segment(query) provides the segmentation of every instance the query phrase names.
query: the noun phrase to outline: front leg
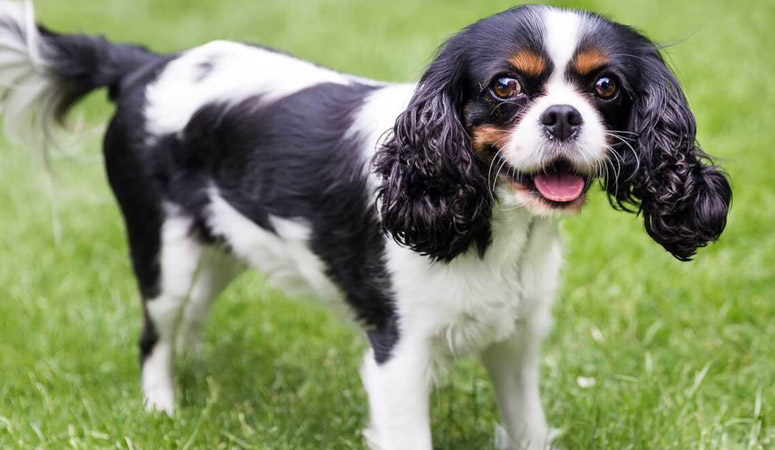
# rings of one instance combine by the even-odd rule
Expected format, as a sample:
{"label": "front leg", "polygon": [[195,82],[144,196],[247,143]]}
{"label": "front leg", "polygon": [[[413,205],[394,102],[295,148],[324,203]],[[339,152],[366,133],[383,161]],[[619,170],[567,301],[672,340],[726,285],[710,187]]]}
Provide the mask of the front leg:
{"label": "front leg", "polygon": [[377,362],[373,351],[367,352],[361,374],[369,398],[370,408],[370,424],[364,435],[371,450],[432,450],[429,411],[429,393],[431,381],[430,345],[423,340],[412,341],[403,337],[400,343],[392,350],[389,358],[383,362]]}
{"label": "front leg", "polygon": [[500,450],[544,450],[550,445],[550,432],[545,419],[539,392],[539,346],[548,322],[548,312],[542,312],[539,316],[519,323],[517,333],[508,340],[493,344],[484,353],[482,357],[493,383],[498,407],[503,423],[504,430],[499,430],[498,442]]}

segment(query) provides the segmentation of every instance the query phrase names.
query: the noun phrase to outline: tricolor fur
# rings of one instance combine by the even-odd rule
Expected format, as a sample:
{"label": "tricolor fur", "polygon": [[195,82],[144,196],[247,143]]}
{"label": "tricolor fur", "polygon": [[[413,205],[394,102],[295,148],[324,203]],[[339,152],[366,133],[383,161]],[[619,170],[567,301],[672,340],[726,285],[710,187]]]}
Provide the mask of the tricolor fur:
{"label": "tricolor fur", "polygon": [[721,234],[732,195],[726,178],[695,144],[695,122],[677,81],[660,56],[658,48],[639,33],[594,14],[539,6],[517,7],[472,24],[448,40],[417,84],[398,85],[375,82],[330,70],[274,50],[235,42],[218,41],[174,54],[160,55],[134,45],[108,43],[104,38],[50,32],[35,23],[30,3],[4,1],[0,3],[0,85],[6,132],[34,144],[46,144],[54,122],[88,91],[105,86],[117,108],[105,136],[104,153],[109,179],[124,216],[145,318],[141,339],[142,384],[148,408],[174,412],[173,360],[177,351],[196,349],[209,307],[216,295],[245,268],[256,268],[292,295],[320,299],[359,322],[371,345],[361,370],[371,407],[371,423],[365,435],[373,450],[431,450],[428,394],[438,368],[452,356],[479,354],[493,379],[503,423],[497,444],[504,449],[544,449],[550,438],[538,391],[538,346],[547,329],[561,261],[561,243],[552,219],[581,210],[587,189],[599,178],[613,205],[641,213],[648,234],[681,260]]}

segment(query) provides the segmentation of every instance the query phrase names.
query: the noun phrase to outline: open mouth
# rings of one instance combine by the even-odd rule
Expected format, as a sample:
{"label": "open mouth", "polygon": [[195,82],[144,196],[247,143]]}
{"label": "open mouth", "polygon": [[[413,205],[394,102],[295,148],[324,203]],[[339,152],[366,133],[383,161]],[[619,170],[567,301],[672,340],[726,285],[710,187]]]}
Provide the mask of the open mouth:
{"label": "open mouth", "polygon": [[563,208],[578,204],[583,198],[592,181],[591,177],[580,173],[568,162],[564,160],[556,160],[540,171],[533,173],[517,173],[511,175],[511,182],[517,189],[526,190],[535,197],[555,208]]}

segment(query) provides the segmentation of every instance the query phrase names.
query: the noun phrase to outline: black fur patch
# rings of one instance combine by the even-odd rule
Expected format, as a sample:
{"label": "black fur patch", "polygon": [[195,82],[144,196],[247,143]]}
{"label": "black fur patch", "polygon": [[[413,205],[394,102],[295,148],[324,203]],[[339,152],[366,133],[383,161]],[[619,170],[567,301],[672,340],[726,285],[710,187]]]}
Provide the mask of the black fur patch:
{"label": "black fur patch", "polygon": [[142,71],[143,76],[138,78],[118,93],[118,106],[114,117],[107,130],[104,141],[104,157],[109,182],[122,211],[126,227],[133,265],[142,297],[147,301],[159,295],[159,269],[158,256],[160,251],[164,193],[161,186],[153,176],[151,160],[146,144],[144,109],[145,97],[145,85],[155,78],[161,67],[159,63],[154,62],[149,66],[155,70]]}
{"label": "black fur patch", "polygon": [[198,82],[205,80],[212,72],[215,67],[215,61],[208,60],[199,63],[196,67],[196,71],[195,80]]}
{"label": "black fur patch", "polygon": [[159,336],[153,323],[148,316],[144,307],[143,309],[143,314],[144,322],[139,341],[139,354],[140,364],[142,365],[152,352],[154,347],[159,340]]}
{"label": "black fur patch", "polygon": [[373,86],[324,84],[306,89],[267,106],[261,104],[261,97],[254,97],[232,106],[214,104],[201,108],[192,118],[179,139],[171,136],[161,141],[157,159],[155,177],[164,187],[165,195],[197,217],[206,217],[207,189],[211,182],[215,184],[223,198],[242,214],[262,228],[273,231],[269,216],[302,220],[311,227],[310,248],[326,263],[328,276],[344,291],[347,301],[368,332],[378,361],[386,361],[399,336],[389,277],[385,264],[385,241],[367,185],[369,163],[363,153],[364,143],[360,137],[346,137],[346,131],[353,125],[353,116]]}

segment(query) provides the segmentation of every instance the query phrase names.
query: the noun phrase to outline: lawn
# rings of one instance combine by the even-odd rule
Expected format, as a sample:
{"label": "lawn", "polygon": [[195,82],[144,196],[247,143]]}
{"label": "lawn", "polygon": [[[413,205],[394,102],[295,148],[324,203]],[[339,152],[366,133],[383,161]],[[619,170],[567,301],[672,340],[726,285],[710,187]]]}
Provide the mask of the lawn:
{"label": "lawn", "polygon": [[[557,444],[564,449],[775,449],[775,232],[775,155],[771,146],[775,132],[775,52],[768,41],[775,18],[775,2],[764,0],[746,2],[657,0],[653,1],[581,0],[559,4],[599,11],[642,30],[668,47],[668,54],[697,115],[700,140],[707,151],[721,158],[732,178],[735,198],[727,230],[719,243],[701,251],[693,263],[679,263],[646,237],[639,218],[612,210],[599,194],[581,216],[563,223],[568,248],[564,285],[555,307],[555,326],[544,348],[542,392],[549,422],[565,431]],[[363,449],[359,433],[367,419],[367,405],[357,372],[365,345],[352,328],[313,305],[293,301],[266,287],[259,275],[244,275],[219,299],[207,329],[204,361],[185,361],[179,373],[181,406],[175,419],[143,413],[139,383],[137,342],[141,321],[140,303],[128,261],[122,222],[106,182],[100,155],[100,139],[111,110],[101,91],[76,110],[73,123],[82,132],[69,154],[54,158],[54,190],[62,237],[55,242],[51,207],[42,166],[21,149],[5,143],[0,146],[0,448],[166,449],[225,448],[266,449]],[[353,0],[40,0],[35,3],[41,20],[55,30],[101,33],[114,40],[133,40],[159,51],[183,49],[218,38],[260,42],[341,70],[390,81],[416,80],[440,41],[466,24],[514,4],[503,1],[395,0],[379,3]],[[464,359],[432,397],[434,436],[437,449],[465,450],[490,448],[495,416],[492,392],[480,366]]]}

